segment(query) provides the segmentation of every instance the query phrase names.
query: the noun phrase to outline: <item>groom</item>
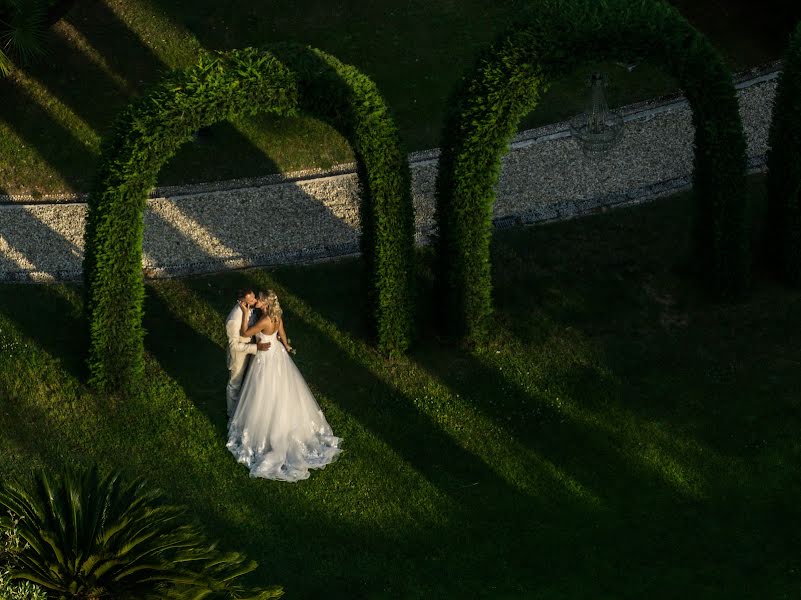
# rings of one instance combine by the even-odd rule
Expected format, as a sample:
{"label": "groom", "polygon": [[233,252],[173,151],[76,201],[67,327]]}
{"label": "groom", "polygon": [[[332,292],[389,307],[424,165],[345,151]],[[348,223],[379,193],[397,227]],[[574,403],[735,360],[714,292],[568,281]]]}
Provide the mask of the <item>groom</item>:
{"label": "groom", "polygon": [[[236,304],[228,315],[225,325],[228,339],[227,354],[227,361],[229,372],[229,378],[226,390],[227,402],[227,411],[229,419],[233,415],[239,399],[241,387],[248,364],[249,355],[254,354],[258,351],[265,351],[269,349],[271,343],[252,343],[251,338],[240,336],[240,330],[243,314],[238,302],[243,302],[251,308],[256,304],[255,292],[251,289],[243,289],[238,291]],[[255,320],[255,314],[251,310],[250,321]],[[249,321],[248,326],[254,324]]]}

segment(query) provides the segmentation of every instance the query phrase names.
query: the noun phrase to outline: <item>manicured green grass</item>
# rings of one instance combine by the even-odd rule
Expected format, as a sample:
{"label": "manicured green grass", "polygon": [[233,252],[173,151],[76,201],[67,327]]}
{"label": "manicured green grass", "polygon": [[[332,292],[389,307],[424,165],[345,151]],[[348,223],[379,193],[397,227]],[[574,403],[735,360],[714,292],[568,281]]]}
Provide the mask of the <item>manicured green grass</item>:
{"label": "manicured green grass", "polygon": [[[758,280],[753,296],[739,304],[719,304],[703,294],[686,262],[692,202],[686,195],[643,206],[565,223],[497,233],[494,244],[497,314],[490,337],[476,347],[461,350],[438,338],[430,310],[420,308],[416,322],[418,340],[408,357],[388,363],[364,339],[362,266],[357,259],[306,267],[246,271],[148,284],[147,314],[148,384],[137,401],[94,396],[79,382],[83,341],[78,287],[5,285],[0,291],[0,475],[28,477],[33,467],[95,462],[145,476],[188,507],[225,548],[243,550],[261,563],[255,580],[285,585],[289,597],[398,598],[791,598],[798,592],[801,397],[801,294]],[[280,294],[298,363],[346,450],[340,461],[296,485],[250,479],[225,449],[225,381],[223,320],[239,285],[270,286]],[[422,297],[430,290],[430,255],[420,255]]]}
{"label": "manicured green grass", "polygon": [[[438,146],[443,113],[450,94],[481,49],[535,3],[521,0],[442,2],[385,0],[376,3],[348,0],[333,3],[320,0],[266,5],[260,2],[221,3],[210,0],[100,0],[78,3],[51,35],[50,57],[0,82],[0,187],[6,191],[36,194],[86,190],[96,167],[101,140],[113,118],[132,97],[142,93],[167,70],[193,63],[200,48],[225,49],[283,41],[300,42],[316,46],[362,69],[376,81],[396,115],[405,143],[411,151]],[[206,143],[186,146],[160,176],[163,184],[252,176],[311,167],[324,167],[351,160],[351,151],[342,138],[325,125],[307,118],[284,120],[258,118],[214,127]],[[717,2],[691,3],[678,3],[698,27],[709,34],[736,70],[780,57],[792,24],[770,21],[770,12],[743,2],[726,4],[740,8],[722,11]],[[619,105],[675,91],[675,83],[657,70],[643,64],[630,73],[612,62],[582,68],[554,85],[541,104],[520,127],[531,127],[561,120],[582,110],[587,96],[586,75],[597,66],[610,74],[610,100]]]}

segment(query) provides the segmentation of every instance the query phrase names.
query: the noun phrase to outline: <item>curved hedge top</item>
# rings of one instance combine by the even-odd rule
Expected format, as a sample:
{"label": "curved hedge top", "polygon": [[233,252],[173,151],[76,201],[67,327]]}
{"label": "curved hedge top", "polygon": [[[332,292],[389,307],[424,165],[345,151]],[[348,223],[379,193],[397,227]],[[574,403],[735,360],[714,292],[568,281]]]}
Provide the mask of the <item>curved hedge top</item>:
{"label": "curved hedge top", "polygon": [[444,130],[437,185],[437,289],[441,305],[448,308],[446,321],[452,333],[479,337],[492,310],[490,260],[491,219],[501,160],[521,118],[535,107],[548,82],[564,74],[581,62],[599,57],[622,59],[647,59],[659,65],[678,80],[692,107],[695,132],[694,190],[698,209],[695,232],[696,255],[705,264],[720,291],[733,294],[747,286],[749,258],[745,232],[746,203],[744,192],[746,149],[736,97],[728,69],[710,43],[673,8],[655,0],[633,2],[626,0],[561,0],[539,3],[523,24],[503,34],[479,59],[477,66],[454,96]]}
{"label": "curved hedge top", "polygon": [[144,210],[147,193],[155,184],[159,170],[198,129],[226,119],[263,112],[285,116],[296,113],[300,107],[335,124],[354,146],[362,178],[363,247],[368,260],[374,323],[381,347],[389,352],[406,348],[410,329],[406,301],[409,294],[413,240],[411,193],[405,161],[395,127],[374,84],[364,75],[321,52],[299,47],[281,46],[275,53],[251,48],[224,53],[202,54],[196,66],[172,73],[144,97],[130,105],[116,121],[111,135],[104,144],[99,172],[88,202],[84,272],[86,303],[90,327],[90,382],[109,391],[132,391],[144,373],[142,316],[144,292],[141,264]]}
{"label": "curved hedge top", "polygon": [[360,216],[361,224],[360,243],[369,279],[368,292],[371,311],[375,316],[371,321],[379,347],[386,352],[402,352],[407,348],[412,329],[414,232],[414,215],[408,159],[390,112],[375,83],[360,71],[319,50],[290,44],[279,44],[267,47],[296,75],[299,88],[299,109],[328,123],[350,142],[356,160],[361,192]]}
{"label": "curved hedge top", "polygon": [[770,267],[784,280],[796,286],[801,285],[801,22],[791,36],[790,43],[779,79],[773,109],[773,115],[769,137],[768,170],[767,182],[768,212],[765,239]]}

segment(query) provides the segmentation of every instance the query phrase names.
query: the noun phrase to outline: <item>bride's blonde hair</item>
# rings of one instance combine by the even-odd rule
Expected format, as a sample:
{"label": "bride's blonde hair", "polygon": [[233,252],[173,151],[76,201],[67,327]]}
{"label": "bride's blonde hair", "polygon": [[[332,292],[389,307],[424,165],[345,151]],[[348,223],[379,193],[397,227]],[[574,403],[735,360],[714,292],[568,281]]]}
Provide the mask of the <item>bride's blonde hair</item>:
{"label": "bride's blonde hair", "polygon": [[257,295],[258,300],[265,303],[266,305],[265,309],[263,309],[263,313],[274,321],[280,319],[282,315],[282,310],[277,295],[271,290],[263,291],[265,290],[260,290]]}

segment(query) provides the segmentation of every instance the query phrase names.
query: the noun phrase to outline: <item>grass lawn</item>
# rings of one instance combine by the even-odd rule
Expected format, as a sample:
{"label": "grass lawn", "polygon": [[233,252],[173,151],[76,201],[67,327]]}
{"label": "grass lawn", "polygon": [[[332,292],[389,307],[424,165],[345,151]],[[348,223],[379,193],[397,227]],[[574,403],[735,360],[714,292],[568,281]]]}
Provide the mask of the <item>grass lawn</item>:
{"label": "grass lawn", "polygon": [[[360,261],[352,260],[306,267],[257,270],[150,283],[146,310],[148,378],[140,400],[123,402],[89,393],[79,381],[83,343],[79,287],[0,285],[0,476],[29,477],[32,467],[98,463],[148,477],[175,501],[186,504],[225,548],[242,550],[260,563],[256,581],[284,584],[289,597],[398,598],[792,598],[799,594],[801,417],[801,294],[760,280],[748,301],[726,305],[711,300],[685,271],[691,208],[687,194],[645,206],[563,223],[497,233],[493,246],[498,312],[492,335],[474,349],[458,349],[437,338],[428,310],[418,313],[418,340],[406,358],[386,362],[364,339]],[[289,334],[298,350],[296,360],[346,450],[338,462],[297,485],[250,479],[225,448],[225,381],[223,320],[239,285],[272,286],[281,297]],[[420,255],[422,296],[430,290],[430,255]]]}
{"label": "grass lawn", "polygon": [[[0,81],[0,188],[8,192],[37,194],[86,190],[94,172],[102,137],[121,107],[170,69],[194,63],[200,48],[223,49],[281,41],[297,41],[319,47],[360,68],[375,79],[395,113],[405,143],[410,150],[437,147],[446,100],[478,52],[513,21],[528,2],[520,0],[442,2],[385,0],[373,3],[354,0],[278,3],[246,2],[226,3],[210,0],[97,0],[78,3],[51,34],[49,58]],[[324,167],[352,159],[348,144],[327,126],[308,118],[280,120],[263,117],[215,126],[206,144],[188,144],[162,173],[161,184],[251,176],[310,167]],[[792,24],[755,3],[675,0],[678,7],[719,47],[734,70],[776,59],[783,53]],[[610,103],[619,105],[675,91],[675,83],[655,68],[643,64],[631,73],[616,64],[588,65],[555,83],[538,108],[520,126],[529,127],[562,120],[582,110],[587,94],[586,75],[598,67],[610,74]]]}

